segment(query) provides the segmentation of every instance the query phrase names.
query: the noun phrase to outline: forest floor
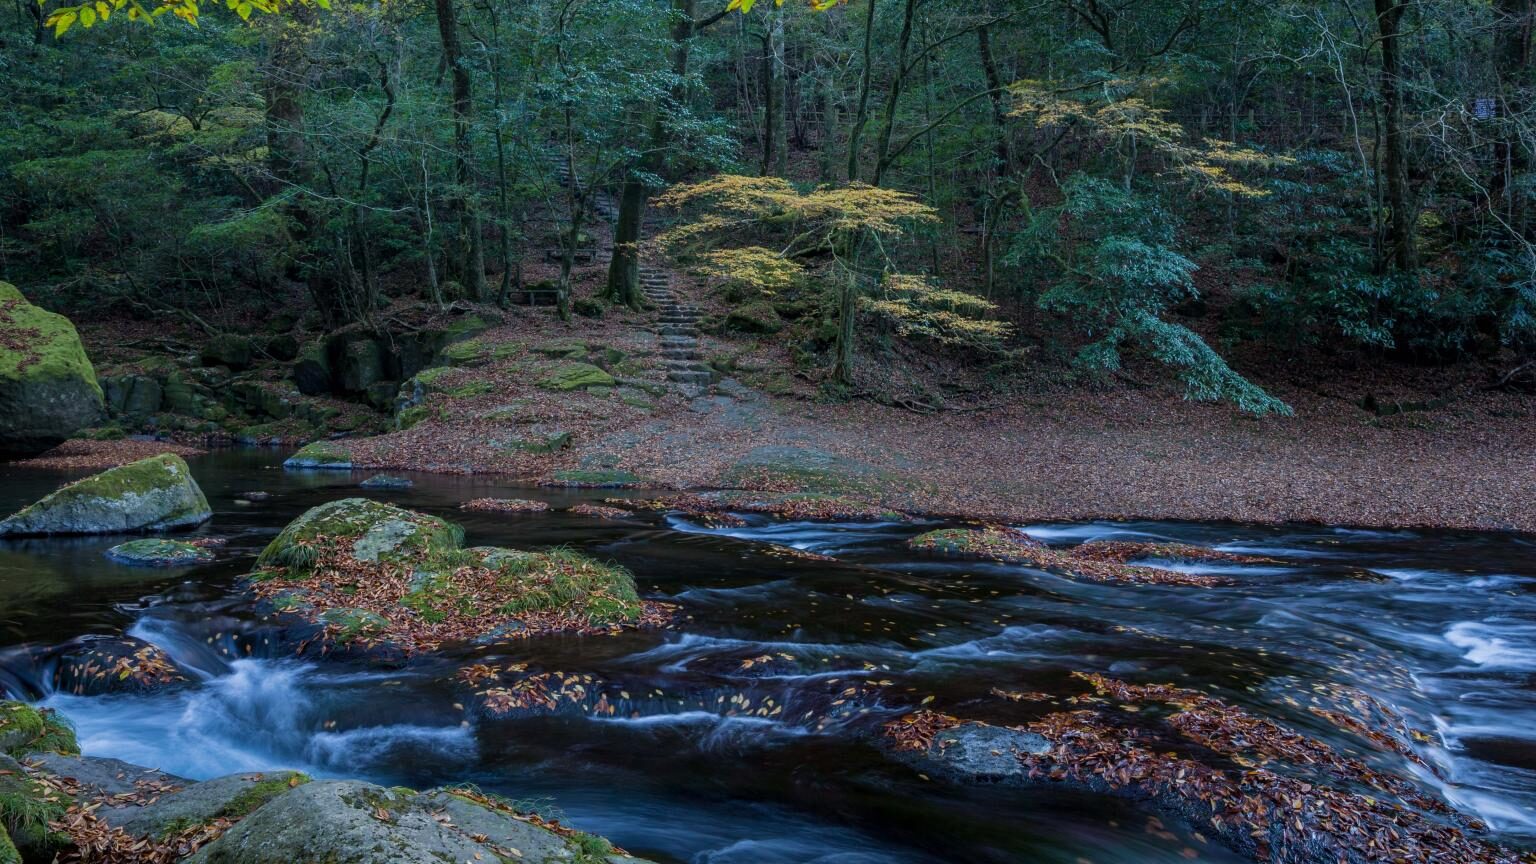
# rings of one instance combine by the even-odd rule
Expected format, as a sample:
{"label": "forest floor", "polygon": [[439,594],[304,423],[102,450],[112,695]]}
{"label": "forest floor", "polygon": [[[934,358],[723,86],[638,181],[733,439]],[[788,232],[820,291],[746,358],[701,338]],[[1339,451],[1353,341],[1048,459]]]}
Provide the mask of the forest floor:
{"label": "forest floor", "polygon": [[[562,323],[546,308],[515,307],[477,341],[486,349],[485,362],[454,369],[441,380],[428,418],[407,430],[347,441],[358,467],[460,473],[497,473],[547,483],[563,470],[627,470],[658,489],[793,488],[745,471],[768,454],[850,465],[879,482],[860,485],[861,499],[897,510],[999,521],[1107,519],[1219,520],[1260,523],[1308,522],[1350,526],[1536,530],[1536,396],[1480,389],[1463,370],[1379,372],[1289,368],[1260,382],[1296,409],[1295,417],[1252,418],[1228,406],[1187,402],[1172,385],[1120,382],[1107,387],[1041,384],[1025,394],[975,390],[974,398],[949,400],[949,410],[921,413],[864,399],[834,403],[817,399],[814,386],[792,374],[794,340],[785,336],[703,336],[700,353],[723,371],[715,386],[695,392],[667,382],[653,330],[656,314],[611,310],[601,318]],[[75,442],[33,461],[43,467],[96,467],[140,455],[145,442]],[[539,384],[554,371],[579,361],[607,367],[618,386],[558,392]],[[862,360],[861,378],[869,381],[914,375],[913,361],[871,353]],[[674,278],[674,290],[717,314],[722,306],[699,287]],[[595,264],[581,274],[580,295],[595,291],[602,269]],[[1363,393],[1405,410],[1360,407]],[[940,363],[920,371],[934,381],[951,375]],[[573,342],[583,347],[571,354],[549,349]]]}
{"label": "forest floor", "polygon": [[[1067,519],[1179,519],[1274,523],[1311,522],[1353,526],[1536,530],[1536,397],[1447,383],[1467,380],[1466,370],[1352,374],[1333,368],[1288,370],[1292,380],[1264,382],[1296,409],[1295,417],[1252,418],[1226,405],[1191,403],[1166,384],[1113,389],[1049,388],[1039,395],[985,396],[957,409],[923,414],[866,400],[818,401],[813,386],[792,376],[786,335],[703,337],[702,352],[731,375],[699,395],[655,388],[665,377],[643,362],[656,348],[648,314],[611,314],[602,321],[563,325],[543,310],[481,338],[536,343],[568,335],[624,350],[650,377],[650,405],[609,395],[555,394],[531,385],[527,363],[464,372],[496,386],[463,408],[517,404],[524,423],[573,431],[572,445],[556,453],[506,459],[504,423],[472,420],[473,410],[451,410],[448,419],[362,442],[354,448],[366,463],[391,468],[513,473],[546,480],[555,469],[623,468],[658,486],[684,489],[788,485],[742,483],[742,466],[761,462],[760,454],[787,451],[869,467],[880,481],[862,495],[895,510],[1003,521]],[[900,358],[865,357],[859,375],[866,380],[911,372],[888,367]],[[720,305],[698,286],[674,277],[674,290],[719,313]],[[1359,405],[1362,392],[1407,409],[1384,417]]]}

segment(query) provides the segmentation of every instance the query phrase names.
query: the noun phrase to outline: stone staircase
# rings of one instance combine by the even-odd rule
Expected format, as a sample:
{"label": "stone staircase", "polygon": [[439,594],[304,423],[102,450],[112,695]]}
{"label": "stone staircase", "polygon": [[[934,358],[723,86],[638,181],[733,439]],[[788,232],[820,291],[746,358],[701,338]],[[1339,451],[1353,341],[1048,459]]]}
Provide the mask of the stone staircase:
{"label": "stone staircase", "polygon": [[669,272],[662,268],[642,266],[639,273],[641,290],[646,298],[660,309],[657,330],[660,352],[668,380],[691,390],[701,390],[709,386],[713,377],[709,368],[703,361],[699,351],[698,324],[700,312],[697,306],[681,302],[672,291]]}
{"label": "stone staircase", "polygon": [[[606,190],[599,189],[593,197],[592,205],[594,213],[605,221],[612,223],[617,221],[619,214],[618,204]],[[569,161],[556,150],[551,150],[548,155],[552,163],[555,177],[559,185],[564,188],[569,188],[573,181],[574,175]],[[578,191],[584,191],[583,187],[578,186]]]}

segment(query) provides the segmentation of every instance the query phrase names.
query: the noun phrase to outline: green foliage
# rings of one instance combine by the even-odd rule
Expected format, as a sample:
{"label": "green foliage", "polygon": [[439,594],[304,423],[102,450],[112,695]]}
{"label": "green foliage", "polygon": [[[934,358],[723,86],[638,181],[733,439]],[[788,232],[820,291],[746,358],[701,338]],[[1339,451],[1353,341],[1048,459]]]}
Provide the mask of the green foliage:
{"label": "green foliage", "polygon": [[1162,317],[1170,307],[1198,296],[1190,275],[1198,267],[1173,248],[1177,222],[1152,198],[1127,191],[1107,181],[1080,174],[1063,183],[1064,201],[1059,206],[1038,212],[1011,252],[1014,261],[1041,273],[1048,282],[1037,298],[1042,309],[1065,314],[1094,338],[1078,352],[1078,366],[1100,372],[1120,369],[1122,347],[1135,344],[1172,369],[1185,384],[1187,398],[1206,401],[1227,399],[1252,414],[1291,413],[1289,408],[1234,372],[1195,332]]}

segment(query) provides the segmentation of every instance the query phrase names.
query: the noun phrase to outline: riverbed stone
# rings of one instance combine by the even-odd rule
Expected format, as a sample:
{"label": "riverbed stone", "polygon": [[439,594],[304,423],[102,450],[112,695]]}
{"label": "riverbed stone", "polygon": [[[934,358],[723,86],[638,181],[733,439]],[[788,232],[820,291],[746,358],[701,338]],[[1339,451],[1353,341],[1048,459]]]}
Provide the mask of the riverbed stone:
{"label": "riverbed stone", "polygon": [[113,546],[104,553],[106,557],[116,563],[132,566],[165,567],[190,566],[213,561],[215,556],[209,549],[188,543],[161,538],[144,538]]}
{"label": "riverbed stone", "polygon": [[107,797],[135,793],[140,782],[160,786],[183,785],[193,782],[152,768],[147,768],[112,758],[46,752],[31,755],[27,759],[28,763],[48,774],[77,781],[87,795]]}
{"label": "riverbed stone", "polygon": [[283,463],[284,467],[290,469],[311,469],[350,470],[353,466],[353,459],[350,449],[344,445],[333,441],[317,441],[303,447]]}
{"label": "riverbed stone", "polygon": [[39,708],[20,701],[0,700],[0,753],[17,758],[37,753],[52,752],[78,754],[79,750],[73,729],[61,715],[49,709]]}
{"label": "riverbed stone", "polygon": [[185,460],[173,454],[160,454],[75,481],[0,522],[0,536],[66,534],[87,534],[156,531],[195,526],[207,521],[212,514],[208,501],[196,483]]}
{"label": "riverbed stone", "polygon": [[417,864],[429,861],[515,861],[531,864],[592,860],[580,842],[452,792],[417,793],[355,781],[318,781],[294,788],[262,807],[187,860],[192,864],[286,864],[323,861],[329,864]]}
{"label": "riverbed stone", "polygon": [[1027,771],[1018,759],[1021,754],[1043,754],[1051,749],[1050,743],[1041,735],[1027,731],[973,722],[968,722],[936,733],[926,755],[940,765],[945,773],[973,780],[992,781],[1023,778]]}
{"label": "riverbed stone", "polygon": [[33,455],[60,443],[81,429],[99,424],[105,415],[103,392],[73,324],[65,317],[33,305],[12,284],[0,281],[0,327],[9,337],[0,344],[0,453]]}
{"label": "riverbed stone", "polygon": [[359,483],[360,488],[371,489],[410,489],[414,484],[410,479],[392,475],[376,474]]}
{"label": "riverbed stone", "polygon": [[257,567],[278,566],[306,569],[304,550],[313,548],[314,543],[352,537],[351,552],[359,560],[371,563],[405,561],[446,553],[457,548],[463,537],[462,529],[441,519],[365,498],[349,498],[325,503],[307,511],[287,526],[262,552],[257,561]]}
{"label": "riverbed stone", "polygon": [[193,677],[166,652],[156,645],[129,635],[107,636],[82,636],[51,651],[53,662],[52,686],[56,692],[85,696],[121,693],[146,693],[189,682]]}
{"label": "riverbed stone", "polygon": [[179,791],[163,793],[153,803],[143,806],[129,806],[99,809],[98,815],[109,824],[136,836],[156,837],[195,825],[207,824],[218,818],[238,819],[249,815],[279,796],[310,781],[306,775],[292,771],[238,773],[187,785]]}

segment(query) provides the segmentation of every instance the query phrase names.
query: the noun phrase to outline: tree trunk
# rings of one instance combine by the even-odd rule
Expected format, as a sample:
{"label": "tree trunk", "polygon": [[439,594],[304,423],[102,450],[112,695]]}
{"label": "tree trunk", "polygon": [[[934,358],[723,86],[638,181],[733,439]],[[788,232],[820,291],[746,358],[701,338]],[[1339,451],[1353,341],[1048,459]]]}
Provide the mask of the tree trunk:
{"label": "tree trunk", "polygon": [[262,73],[265,130],[268,147],[267,164],[290,224],[293,254],[284,266],[289,278],[305,283],[328,328],[339,326],[349,321],[333,270],[319,250],[326,246],[319,219],[306,195],[313,173],[308,154],[302,96],[307,76],[307,60],[304,53],[305,29],[315,21],[312,7],[294,7],[291,16],[274,18],[269,24],[267,54]]}
{"label": "tree trunk", "polygon": [[[1497,20],[1494,41],[1494,60],[1496,77],[1499,84],[1498,111],[1501,121],[1509,125],[1526,109],[1521,96],[1529,85],[1532,31],[1536,23],[1536,4],[1531,0],[1498,0],[1496,7]],[[1489,186],[1491,207],[1503,210],[1506,223],[1517,233],[1525,235],[1525,196],[1514,193],[1516,180],[1530,168],[1530,155],[1519,139],[1518,131],[1506,124],[1495,147],[1493,172]]]}
{"label": "tree trunk", "polygon": [[[635,309],[643,306],[638,280],[640,246],[647,195],[645,185],[631,172],[626,175],[621,192],[612,253],[607,276],[606,293],[617,302]],[[695,22],[696,0],[672,0],[671,9],[675,19],[672,30],[673,49],[672,70],[680,81],[686,77]],[[665,164],[661,154],[670,135],[660,114],[652,119],[649,150],[641,164],[653,173],[660,173]],[[679,90],[673,97],[681,101],[686,95]]]}
{"label": "tree trunk", "polygon": [[899,100],[901,96],[906,76],[907,56],[911,38],[916,0],[906,0],[901,31],[898,41],[896,68],[884,109],[884,115],[876,149],[873,185],[880,186],[888,163],[889,146]]}
{"label": "tree trunk", "polygon": [[772,143],[774,155],[771,172],[777,177],[786,177],[788,173],[788,120],[789,116],[784,11],[783,7],[776,7],[772,12],[772,20],[770,31],[772,65],[770,90],[772,101]]}
{"label": "tree trunk", "polygon": [[868,0],[862,54],[862,67],[860,88],[854,122],[850,131],[848,150],[847,179],[851,182],[858,180],[858,168],[862,133],[868,119],[868,106],[871,82],[872,60],[872,38],[875,15],[876,0]]}
{"label": "tree trunk", "polygon": [[825,77],[819,82],[822,100],[822,129],[820,139],[820,179],[824,182],[833,182],[835,173],[834,160],[836,134],[838,127],[838,98],[840,94],[836,91],[829,69]]}
{"label": "tree trunk", "polygon": [[1381,44],[1381,98],[1383,106],[1383,118],[1385,197],[1390,216],[1389,239],[1392,261],[1396,268],[1405,272],[1415,270],[1417,263],[1414,234],[1416,221],[1408,175],[1408,162],[1402,114],[1403,110],[1401,23],[1408,0],[1374,0]]}
{"label": "tree trunk", "polygon": [[990,93],[991,114],[996,136],[995,152],[996,170],[1000,177],[1011,172],[1012,156],[1001,79],[991,45],[990,27],[982,26],[977,29],[978,53],[986,85]]}
{"label": "tree trunk", "polygon": [[469,70],[464,61],[455,0],[435,0],[435,11],[446,65],[451,75],[451,110],[453,118],[453,145],[455,188],[445,203],[445,218],[454,223],[453,253],[449,256],[450,270],[458,277],[469,298],[478,302],[486,298],[483,241],[481,235],[478,209],[472,202],[473,175],[470,124],[472,109],[472,82]]}

